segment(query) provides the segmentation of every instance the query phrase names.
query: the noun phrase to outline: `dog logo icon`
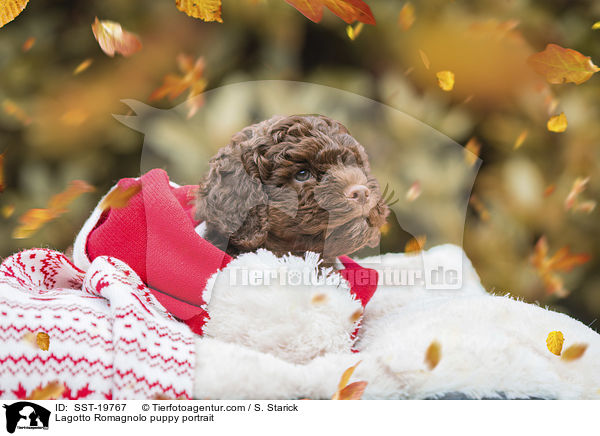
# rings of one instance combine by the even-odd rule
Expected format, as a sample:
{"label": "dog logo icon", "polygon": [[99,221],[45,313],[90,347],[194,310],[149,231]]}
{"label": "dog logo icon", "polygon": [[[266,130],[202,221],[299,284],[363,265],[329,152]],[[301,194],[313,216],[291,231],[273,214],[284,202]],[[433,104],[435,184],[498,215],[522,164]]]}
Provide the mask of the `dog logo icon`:
{"label": "dog logo icon", "polygon": [[6,428],[9,433],[14,433],[17,428],[22,429],[48,429],[50,416],[51,412],[43,407],[34,403],[22,401],[8,405],[4,405],[6,416]]}

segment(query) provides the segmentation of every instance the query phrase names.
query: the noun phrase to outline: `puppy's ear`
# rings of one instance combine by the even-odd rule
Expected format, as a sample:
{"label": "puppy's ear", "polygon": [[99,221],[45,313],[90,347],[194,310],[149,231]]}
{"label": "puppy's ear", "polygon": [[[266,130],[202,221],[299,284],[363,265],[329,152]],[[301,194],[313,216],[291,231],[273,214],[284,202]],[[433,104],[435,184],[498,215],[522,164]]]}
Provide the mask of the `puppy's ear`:
{"label": "puppy's ear", "polygon": [[259,176],[258,169],[254,161],[244,154],[243,147],[237,146],[233,143],[223,148],[210,162],[210,171],[200,184],[197,202],[197,218],[207,223],[206,238],[225,250],[228,246],[236,251],[252,251],[260,247],[265,243],[268,232],[268,221],[267,217],[268,199]]}

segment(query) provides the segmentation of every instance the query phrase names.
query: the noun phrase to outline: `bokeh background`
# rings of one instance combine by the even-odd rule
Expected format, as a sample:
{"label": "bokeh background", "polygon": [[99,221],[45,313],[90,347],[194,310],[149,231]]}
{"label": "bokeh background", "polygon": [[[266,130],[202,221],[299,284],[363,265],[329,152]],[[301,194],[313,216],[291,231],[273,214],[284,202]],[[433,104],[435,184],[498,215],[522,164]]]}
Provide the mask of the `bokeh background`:
{"label": "bokeh background", "polygon": [[[600,30],[590,29],[600,18],[599,1],[483,0],[479,2],[438,0],[414,3],[415,21],[407,31],[397,21],[405,1],[367,0],[378,23],[365,26],[353,41],[347,36],[347,25],[327,10],[321,23],[313,23],[282,0],[223,0],[223,23],[206,23],[179,12],[171,0],[90,1],[31,2],[20,16],[0,30],[0,98],[4,109],[0,114],[0,152],[4,152],[5,190],[0,196],[0,208],[15,206],[14,213],[0,217],[0,256],[5,257],[20,249],[37,246],[66,250],[100,195],[122,177],[138,176],[148,150],[143,134],[115,120],[112,114],[133,115],[123,98],[146,102],[168,73],[178,73],[176,57],[181,53],[206,60],[204,74],[209,90],[247,81],[266,80],[298,81],[328,86],[393,107],[463,146],[473,137],[481,144],[481,163],[464,223],[463,246],[489,292],[507,293],[564,311],[595,327],[594,321],[600,314],[600,260],[598,211],[565,210],[564,202],[577,177],[591,177],[581,201],[595,201],[600,191],[600,74],[583,84],[549,85],[529,68],[525,59],[552,43],[577,50],[600,63]],[[373,160],[404,162],[404,166],[385,169],[378,177],[395,188],[398,201],[394,211],[428,210],[421,218],[424,234],[436,229],[455,233],[457,219],[440,202],[430,202],[426,196],[467,195],[473,167],[450,163],[444,153],[432,153],[422,129],[390,117],[365,119],[363,125],[347,126],[366,145]],[[190,183],[190,164],[182,147],[193,135],[196,116],[215,138],[228,138],[236,129],[261,115],[251,111],[252,97],[234,91],[211,106],[208,101],[187,123],[178,121],[162,127],[163,135],[153,136],[157,154],[176,156],[187,171],[184,182]],[[31,238],[16,239],[11,236],[20,216],[30,209],[45,207],[49,199],[76,179],[84,180],[98,189],[77,199],[65,214],[41,227]],[[589,253],[591,260],[561,275],[570,294],[561,297],[548,291],[531,261],[536,242],[544,235],[551,254],[568,245],[573,253]],[[129,58],[105,56],[89,28],[95,18],[115,20],[140,37],[144,48]],[[401,252],[411,235],[392,227],[384,237],[382,249]],[[409,202],[405,194],[413,182],[427,174],[441,174],[438,185],[421,183],[422,196]],[[545,126],[549,116],[564,112],[570,124],[564,133],[550,133]],[[455,88],[448,93],[439,88],[435,72],[449,69],[456,74]],[[150,104],[163,110],[184,102],[184,96],[172,101],[165,99]],[[368,124],[374,123],[394,140],[378,141]],[[88,57],[94,61],[88,69],[74,76],[73,70]],[[25,52],[22,45],[32,36],[36,43]],[[207,117],[208,113],[228,112],[232,117]],[[438,211],[423,208],[423,204],[441,204]],[[224,144],[216,139],[209,141],[214,149]],[[429,235],[426,248],[438,241]],[[424,53],[430,65],[427,69],[420,53]],[[518,137],[526,139],[516,148]]]}

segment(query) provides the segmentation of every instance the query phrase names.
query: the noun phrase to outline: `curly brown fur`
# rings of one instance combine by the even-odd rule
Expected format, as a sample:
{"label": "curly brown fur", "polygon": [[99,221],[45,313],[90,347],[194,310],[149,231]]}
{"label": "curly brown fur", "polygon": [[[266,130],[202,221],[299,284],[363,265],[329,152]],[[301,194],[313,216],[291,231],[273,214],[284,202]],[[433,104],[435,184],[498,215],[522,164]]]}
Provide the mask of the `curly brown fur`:
{"label": "curly brown fur", "polygon": [[[367,245],[376,246],[381,235],[379,229],[384,223],[389,211],[381,196],[378,183],[370,174],[368,159],[363,147],[351,136],[342,124],[325,116],[297,116],[276,116],[246,128],[234,135],[228,145],[224,147],[211,159],[209,172],[200,184],[197,205],[197,217],[207,224],[205,238],[233,255],[265,248],[279,255],[289,253],[302,255],[307,251],[319,252],[327,263],[339,256],[352,253]],[[296,180],[305,176],[307,180]]]}

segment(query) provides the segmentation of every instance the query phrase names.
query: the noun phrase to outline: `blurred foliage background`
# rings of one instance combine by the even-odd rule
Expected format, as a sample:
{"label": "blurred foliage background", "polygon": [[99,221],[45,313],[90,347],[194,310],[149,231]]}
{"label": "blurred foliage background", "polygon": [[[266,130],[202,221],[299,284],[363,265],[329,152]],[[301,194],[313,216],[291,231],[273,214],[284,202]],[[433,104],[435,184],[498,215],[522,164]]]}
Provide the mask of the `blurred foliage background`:
{"label": "blurred foliage background", "polygon": [[[291,80],[330,86],[389,105],[409,115],[465,146],[472,137],[480,142],[482,163],[473,188],[474,197],[467,211],[463,245],[488,291],[511,294],[570,313],[589,325],[600,315],[600,225],[597,212],[565,210],[564,201],[577,177],[591,177],[583,199],[596,200],[600,191],[600,74],[583,84],[549,85],[529,68],[525,60],[552,42],[600,60],[600,31],[590,28],[600,17],[599,1],[485,0],[475,2],[456,0],[414,1],[415,21],[407,31],[397,21],[405,1],[367,0],[378,23],[374,26],[366,25],[355,40],[348,38],[345,23],[327,10],[321,23],[313,23],[282,0],[223,0],[223,23],[206,23],[179,12],[172,1],[114,0],[31,2],[20,16],[0,30],[0,97],[5,109],[0,115],[0,152],[4,151],[5,190],[0,197],[0,207],[15,206],[14,214],[5,213],[0,230],[0,257],[34,245],[66,250],[100,196],[120,178],[140,175],[144,135],[116,121],[111,114],[132,114],[121,99],[147,100],[166,74],[177,72],[176,56],[181,53],[204,58],[207,89],[252,80]],[[551,254],[568,245],[574,253],[590,253],[592,260],[563,275],[570,294],[563,298],[550,294],[530,261],[536,242],[545,234]],[[52,195],[62,191],[74,179],[83,179],[98,189],[77,199],[67,213],[43,227],[29,239],[11,238],[19,217],[29,209],[44,207]],[[130,57],[107,57],[100,49],[90,28],[95,16],[120,22],[124,28],[139,35],[144,49]],[[408,146],[418,150],[426,140],[417,131],[387,119],[395,128],[397,149],[365,132],[372,159],[402,161]],[[228,114],[241,114],[239,119],[214,117],[203,125],[214,128],[216,137],[227,137],[248,120],[245,96],[232,94],[226,102]],[[448,166],[444,155],[428,154],[430,171],[447,171],[439,180],[468,182],[468,165]],[[388,168],[385,181],[395,179],[400,201],[397,211],[411,208],[403,194],[415,177],[404,177],[418,161],[405,158],[406,166],[395,177]],[[545,127],[550,114],[566,113],[569,124],[565,133],[550,133]],[[456,85],[450,93],[439,89],[435,72],[448,69],[456,74]],[[382,244],[391,251],[402,251],[407,235],[391,231]],[[447,210],[428,211],[429,227],[442,226],[450,219]],[[181,97],[175,101],[163,100],[151,104],[166,109],[183,102]],[[88,69],[74,76],[73,70],[88,57],[93,61]],[[7,101],[24,111],[21,117],[7,109]],[[423,197],[413,202],[415,208],[434,187],[423,186]],[[36,43],[25,52],[22,45],[33,36]],[[515,148],[515,140],[526,135],[521,147]],[[421,52],[426,56],[431,68],[426,68]],[[436,242],[429,238],[426,247]]]}

